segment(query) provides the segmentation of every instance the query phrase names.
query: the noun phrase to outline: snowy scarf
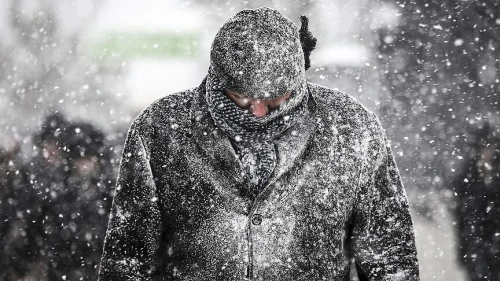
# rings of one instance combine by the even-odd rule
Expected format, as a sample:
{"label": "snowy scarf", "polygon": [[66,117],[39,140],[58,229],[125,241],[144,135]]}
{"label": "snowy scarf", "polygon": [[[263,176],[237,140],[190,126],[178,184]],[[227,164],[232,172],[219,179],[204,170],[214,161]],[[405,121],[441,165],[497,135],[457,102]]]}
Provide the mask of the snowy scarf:
{"label": "snowy scarf", "polygon": [[206,97],[211,115],[217,126],[228,135],[238,155],[245,173],[245,177],[249,185],[251,193],[255,195],[265,184],[271,175],[276,165],[276,153],[273,141],[294,124],[301,118],[305,118],[308,113],[307,108],[308,95],[307,86],[305,83],[298,89],[293,91],[289,99],[276,109],[270,112],[265,116],[260,118],[256,117],[247,110],[241,108],[228,98],[224,92],[227,87],[214,71],[210,68],[207,78],[206,89]]}
{"label": "snowy scarf", "polygon": [[[211,64],[207,78],[206,89],[206,98],[211,116],[218,127],[228,135],[239,157],[251,194],[255,195],[263,188],[275,169],[277,161],[274,141],[289,128],[307,115],[308,90],[305,75],[305,60],[299,31],[292,21],[273,9],[264,7],[253,10],[243,10],[228,20],[219,30],[212,45],[211,54]],[[271,111],[264,117],[256,117],[246,110],[241,108],[228,98],[225,93],[226,88],[256,99],[276,99],[288,92],[292,95],[277,108]]]}

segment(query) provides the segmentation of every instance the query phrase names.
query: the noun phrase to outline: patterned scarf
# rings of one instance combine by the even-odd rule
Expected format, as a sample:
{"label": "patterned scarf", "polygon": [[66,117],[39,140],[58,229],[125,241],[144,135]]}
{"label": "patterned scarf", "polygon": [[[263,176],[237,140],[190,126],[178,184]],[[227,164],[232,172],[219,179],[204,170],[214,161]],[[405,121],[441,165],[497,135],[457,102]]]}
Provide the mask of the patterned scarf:
{"label": "patterned scarf", "polygon": [[256,117],[246,110],[241,108],[228,98],[224,91],[227,87],[227,82],[223,76],[216,73],[211,65],[207,78],[206,89],[206,98],[210,113],[216,125],[224,132],[228,135],[237,153],[245,174],[245,179],[248,184],[250,194],[254,196],[264,187],[275,168],[277,160],[275,148],[273,140],[277,138],[300,119],[305,118],[308,113],[307,107],[308,95],[307,85],[304,81],[299,88],[293,91],[289,99],[279,107],[270,112],[265,116],[260,118]]}

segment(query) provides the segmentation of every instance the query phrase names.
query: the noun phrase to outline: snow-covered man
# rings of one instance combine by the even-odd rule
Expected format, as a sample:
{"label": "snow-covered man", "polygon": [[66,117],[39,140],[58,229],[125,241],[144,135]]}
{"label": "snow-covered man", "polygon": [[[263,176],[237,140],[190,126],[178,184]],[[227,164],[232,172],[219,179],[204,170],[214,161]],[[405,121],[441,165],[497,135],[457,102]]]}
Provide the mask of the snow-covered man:
{"label": "snow-covered man", "polygon": [[303,17],[301,30],[275,9],[260,8],[253,10],[243,10],[228,20],[218,31],[211,49],[211,63],[206,78],[198,87],[157,100],[141,113],[130,127],[124,149],[100,269],[100,280],[348,280],[352,258],[356,261],[361,280],[419,280],[414,234],[407,198],[388,141],[377,117],[350,96],[306,81],[304,72],[309,66],[309,55],[316,41],[307,30],[307,19]]}

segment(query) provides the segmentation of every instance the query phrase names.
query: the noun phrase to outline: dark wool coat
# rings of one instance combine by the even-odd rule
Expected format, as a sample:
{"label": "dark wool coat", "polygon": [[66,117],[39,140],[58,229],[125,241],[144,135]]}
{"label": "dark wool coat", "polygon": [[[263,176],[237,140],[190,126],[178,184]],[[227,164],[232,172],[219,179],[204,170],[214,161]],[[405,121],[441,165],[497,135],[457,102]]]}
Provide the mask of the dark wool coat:
{"label": "dark wool coat", "polygon": [[254,200],[245,196],[241,166],[227,137],[216,127],[207,110],[204,82],[197,88],[164,97],[153,103],[136,118],[130,128],[124,150],[100,270],[100,280],[348,280],[350,259],[354,258],[370,280],[418,280],[418,267],[413,228],[407,199],[392,152],[378,118],[349,95],[309,83],[311,118],[290,128],[276,143],[278,164],[265,188]]}

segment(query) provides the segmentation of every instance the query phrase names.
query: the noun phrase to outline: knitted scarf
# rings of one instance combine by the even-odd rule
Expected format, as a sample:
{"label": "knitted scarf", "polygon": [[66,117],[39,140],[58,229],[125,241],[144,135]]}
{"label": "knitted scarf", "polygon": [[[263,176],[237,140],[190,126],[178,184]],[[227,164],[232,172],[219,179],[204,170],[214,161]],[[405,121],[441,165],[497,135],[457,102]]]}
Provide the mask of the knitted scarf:
{"label": "knitted scarf", "polygon": [[241,108],[228,98],[224,91],[228,87],[223,75],[218,75],[213,64],[209,70],[206,86],[206,98],[209,110],[216,125],[228,135],[242,165],[249,191],[254,197],[264,187],[275,168],[277,160],[275,148],[273,141],[300,119],[305,117],[308,113],[307,107],[308,95],[307,85],[304,81],[281,106],[273,110],[263,117],[256,117],[246,110]]}

